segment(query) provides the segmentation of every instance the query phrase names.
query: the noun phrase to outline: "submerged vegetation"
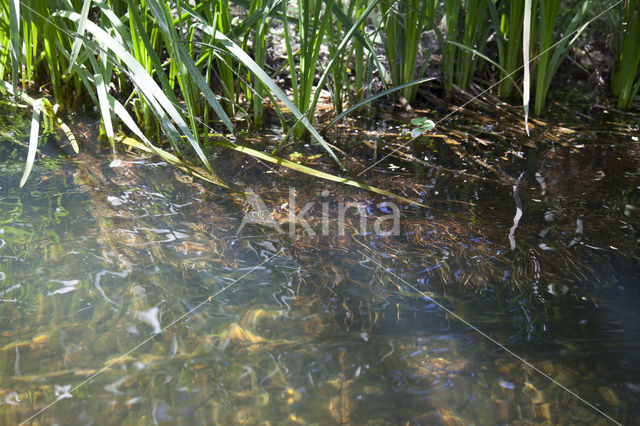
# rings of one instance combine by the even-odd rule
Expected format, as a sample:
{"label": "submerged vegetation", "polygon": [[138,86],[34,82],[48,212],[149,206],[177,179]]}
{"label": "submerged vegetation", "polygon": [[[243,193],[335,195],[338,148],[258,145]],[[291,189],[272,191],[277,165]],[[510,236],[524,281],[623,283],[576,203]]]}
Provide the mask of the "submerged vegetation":
{"label": "submerged vegetation", "polygon": [[[573,131],[545,123],[556,149],[543,151],[516,194],[487,171],[485,181],[420,164],[422,179],[407,178],[408,172],[372,173],[366,179],[375,185],[387,179],[395,192],[404,186],[410,194],[429,199],[429,209],[408,207],[403,213],[403,236],[389,239],[361,232],[361,219],[353,210],[345,215],[345,235],[333,232],[313,240],[304,226],[295,227],[296,239],[251,224],[240,232],[241,207],[250,211],[246,201],[205,190],[205,185],[152,158],[122,153],[123,166],[114,168],[82,152],[74,161],[45,157],[34,170],[28,190],[16,188],[26,147],[1,143],[3,197],[0,201],[2,321],[7,324],[0,340],[1,411],[6,423],[16,424],[38,415],[45,422],[75,423],[108,417],[132,425],[153,417],[167,422],[254,423],[261,419],[283,424],[294,418],[301,423],[430,423],[514,422],[525,418],[547,423],[596,422],[598,416],[567,396],[565,391],[442,312],[432,302],[443,304],[498,339],[542,371],[623,422],[638,416],[636,387],[639,364],[628,359],[628,352],[638,347],[635,295],[624,308],[611,309],[610,299],[633,294],[638,252],[636,203],[640,181],[638,152],[613,142],[625,128],[609,128],[608,139],[595,136],[593,127]],[[253,186],[282,228],[290,228],[291,192],[274,178],[256,179]],[[318,197],[317,186],[296,179],[297,205],[314,204],[306,217],[311,229],[321,234],[326,196]],[[333,199],[364,203],[372,217],[388,213],[366,194],[343,185],[328,184]],[[0,115],[1,138],[11,121],[15,139],[28,133],[31,114],[26,109],[1,105],[10,116]],[[513,157],[493,143],[491,155],[475,155],[482,150],[472,138],[455,167],[479,157]],[[526,217],[515,234],[516,250],[511,250],[507,239],[517,196]],[[464,110],[455,125],[462,129],[486,118],[492,105],[485,103],[481,112]],[[379,141],[395,151],[392,162],[406,166],[398,137],[390,133]],[[248,180],[257,172],[237,167],[245,159],[233,154],[225,158],[228,169]],[[508,173],[523,170],[525,161],[502,160],[496,165]],[[412,120],[416,135],[430,131],[433,124],[425,118]],[[518,124],[519,109],[500,104],[511,111],[498,116]],[[339,213],[332,209],[328,229],[340,229]],[[221,291],[238,280],[238,286],[218,297]],[[446,142],[442,141],[435,151],[445,155]],[[531,128],[542,124],[534,117]]]}
{"label": "submerged vegetation", "polygon": [[[246,121],[254,130],[263,127],[265,104],[277,114],[285,131],[280,146],[289,138],[312,138],[342,167],[341,161],[313,125],[322,102],[331,104],[336,114],[363,106],[384,94],[398,97],[405,108],[422,103],[418,89],[438,67],[443,96],[450,100],[453,90],[491,90],[497,81],[498,95],[508,100],[516,88],[528,99],[529,89],[534,91],[536,116],[543,114],[547,95],[561,64],[571,52],[589,25],[614,26],[618,38],[595,48],[616,50],[610,77],[611,89],[621,108],[630,108],[640,85],[638,70],[640,61],[638,0],[598,0],[561,2],[556,0],[511,1],[431,0],[390,2],[377,0],[350,2],[303,0],[295,2],[273,0],[188,2],[151,0],[69,1],[1,0],[0,5],[0,79],[12,82],[0,89],[16,97],[32,96],[34,112],[31,145],[35,145],[40,132],[39,114],[56,115],[56,122],[81,107],[95,107],[101,118],[102,135],[113,146],[126,132],[153,150],[165,138],[181,162],[190,148],[207,170],[212,173],[207,145],[221,141],[226,146],[234,146],[233,137]],[[524,44],[531,62],[521,91]],[[603,14],[610,14],[609,20],[596,20]],[[275,50],[282,43],[285,51]]]}
{"label": "submerged vegetation", "polygon": [[89,423],[108,418],[114,423],[327,424],[563,424],[631,420],[640,413],[640,323],[637,319],[640,211],[640,162],[638,113],[640,0],[359,0],[348,2],[333,0],[0,0],[0,318],[6,326],[0,332],[0,416],[7,423]]}

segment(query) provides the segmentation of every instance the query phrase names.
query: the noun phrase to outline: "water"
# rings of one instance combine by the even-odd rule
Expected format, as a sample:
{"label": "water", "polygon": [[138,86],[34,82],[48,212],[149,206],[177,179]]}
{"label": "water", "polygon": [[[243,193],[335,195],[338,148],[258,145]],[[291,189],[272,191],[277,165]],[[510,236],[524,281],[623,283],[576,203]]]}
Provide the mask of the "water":
{"label": "water", "polygon": [[[227,191],[201,185],[158,160],[120,156],[125,166],[109,169],[109,158],[39,159],[27,186],[18,190],[25,150],[2,142],[0,175],[0,417],[5,425],[35,419],[43,424],[342,424],[462,424],[609,423],[605,417],[585,401],[620,422],[632,424],[640,413],[638,245],[640,164],[637,152],[627,145],[591,138],[592,144],[580,149],[561,147],[529,154],[530,161],[513,158],[497,163],[507,173],[518,178],[517,189],[471,167],[465,175],[427,167],[393,171],[385,164],[365,179],[425,201],[427,208],[401,206],[401,236],[385,237],[372,234],[372,222],[391,211],[366,193],[292,176],[298,209],[313,201],[306,217],[315,236],[300,225],[288,236],[289,190],[278,175],[258,169],[240,173],[244,160],[226,159],[280,223],[241,225],[244,214],[256,206]],[[345,235],[339,234],[339,203],[364,202],[369,226],[362,233],[355,209],[346,215]],[[322,232],[323,205],[328,206],[328,232]],[[498,341],[529,364],[500,347]],[[523,213],[514,228],[518,208]]]}

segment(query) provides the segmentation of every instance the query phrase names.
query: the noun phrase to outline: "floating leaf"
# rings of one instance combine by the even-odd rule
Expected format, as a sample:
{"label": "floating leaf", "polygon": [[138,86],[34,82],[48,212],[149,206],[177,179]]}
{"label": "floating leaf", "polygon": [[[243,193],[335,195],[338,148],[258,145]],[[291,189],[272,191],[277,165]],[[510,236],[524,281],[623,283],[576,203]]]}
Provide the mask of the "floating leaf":
{"label": "floating leaf", "polygon": [[411,134],[411,139],[416,138],[423,134],[426,131],[420,127],[415,127],[417,128],[412,129]]}

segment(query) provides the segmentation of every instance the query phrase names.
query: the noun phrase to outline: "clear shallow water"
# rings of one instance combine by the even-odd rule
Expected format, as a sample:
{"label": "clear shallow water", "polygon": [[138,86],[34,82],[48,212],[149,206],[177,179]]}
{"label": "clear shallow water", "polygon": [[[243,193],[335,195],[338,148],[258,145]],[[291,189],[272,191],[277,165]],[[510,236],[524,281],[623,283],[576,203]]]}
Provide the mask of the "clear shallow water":
{"label": "clear shallow water", "polygon": [[[39,160],[27,186],[18,190],[23,154],[4,144],[0,171],[0,417],[5,424],[20,423],[43,409],[36,421],[46,424],[232,424],[396,424],[609,423],[593,409],[441,308],[446,307],[618,421],[633,424],[640,411],[638,244],[638,187],[640,180],[637,158],[621,146],[598,145],[572,153],[569,148],[540,153],[530,171],[519,181],[517,202],[511,186],[425,169],[412,179],[412,186],[428,203],[429,209],[402,208],[401,236],[383,237],[358,232],[358,217],[349,214],[344,237],[334,232],[313,238],[300,226],[294,239],[267,226],[247,225],[238,233],[244,213],[253,207],[229,192],[194,184],[162,162],[122,157],[125,167],[110,169],[108,159]],[[337,230],[336,202],[366,201],[370,218],[380,217],[387,209],[375,207],[366,194],[301,179],[295,181],[298,207],[315,200],[309,222],[320,235],[321,190],[329,188],[330,230]],[[280,180],[257,173],[250,185],[279,220],[286,220],[288,192]],[[513,234],[515,249],[509,238],[518,202],[523,214]],[[404,187],[409,178],[400,174],[391,184]]]}

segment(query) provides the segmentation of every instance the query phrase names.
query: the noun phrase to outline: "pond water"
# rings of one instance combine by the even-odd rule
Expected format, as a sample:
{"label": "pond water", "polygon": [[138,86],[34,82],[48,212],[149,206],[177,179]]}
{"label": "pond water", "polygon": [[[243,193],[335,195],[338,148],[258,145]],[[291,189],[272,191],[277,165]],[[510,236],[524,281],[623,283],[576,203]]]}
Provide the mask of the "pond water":
{"label": "pond water", "polygon": [[[393,203],[360,191],[286,174],[246,159],[217,157],[241,189],[254,191],[246,196],[203,185],[157,159],[120,155],[121,167],[108,167],[112,157],[81,155],[78,159],[39,158],[26,186],[18,189],[26,150],[3,139],[0,148],[0,415],[1,423],[78,424],[500,424],[635,423],[640,413],[640,280],[639,245],[640,153],[631,136],[614,141],[592,132],[582,143],[574,134],[571,145],[531,149],[522,155],[496,156],[494,163],[516,180],[507,184],[469,166],[464,173],[452,173],[443,167],[409,166],[395,160],[384,162],[361,178],[422,201],[426,208],[398,204],[399,235],[383,236],[374,228],[392,229]],[[443,165],[464,167],[443,145],[424,148]],[[292,226],[288,211],[301,209],[312,202],[298,224]],[[0,138],[21,138],[25,128]],[[341,221],[340,208],[360,203],[347,212]]]}

